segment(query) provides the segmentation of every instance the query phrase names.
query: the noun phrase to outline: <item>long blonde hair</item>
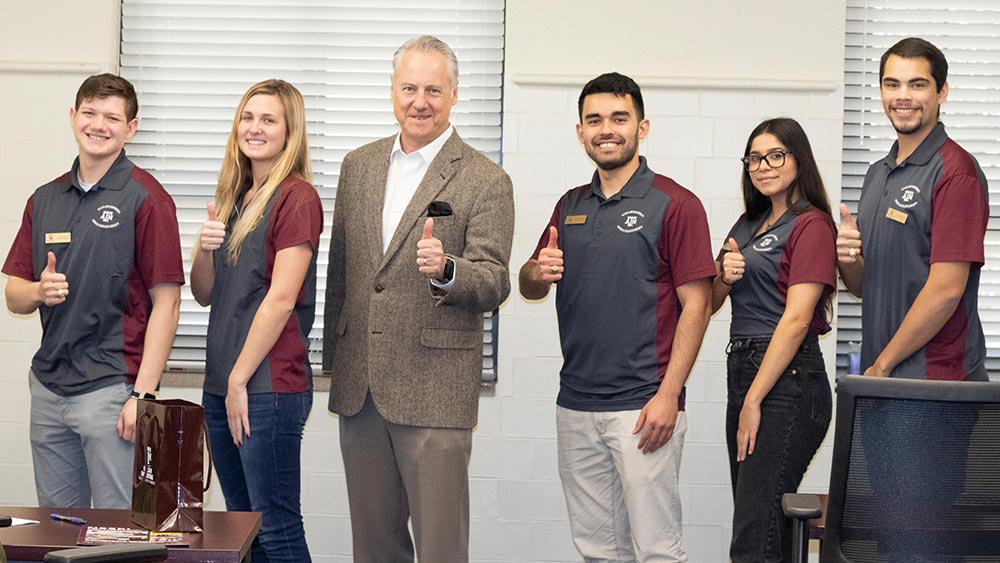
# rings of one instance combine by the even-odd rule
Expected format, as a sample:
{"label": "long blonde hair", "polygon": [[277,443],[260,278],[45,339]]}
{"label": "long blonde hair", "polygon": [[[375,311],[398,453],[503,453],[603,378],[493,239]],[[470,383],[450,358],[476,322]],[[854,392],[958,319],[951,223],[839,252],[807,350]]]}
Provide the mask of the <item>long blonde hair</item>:
{"label": "long blonde hair", "polygon": [[220,170],[215,198],[217,217],[227,226],[240,192],[253,179],[250,159],[240,151],[238,141],[238,128],[242,114],[249,100],[257,94],[277,95],[285,109],[286,137],[285,147],[260,187],[246,204],[243,212],[239,214],[232,228],[228,248],[228,260],[232,265],[237,262],[245,239],[261,219],[267,204],[276,189],[287,176],[294,174],[311,183],[311,176],[306,129],[304,101],[300,92],[289,83],[278,79],[270,79],[252,85],[243,96],[235,113],[231,131],[228,137],[224,159]]}

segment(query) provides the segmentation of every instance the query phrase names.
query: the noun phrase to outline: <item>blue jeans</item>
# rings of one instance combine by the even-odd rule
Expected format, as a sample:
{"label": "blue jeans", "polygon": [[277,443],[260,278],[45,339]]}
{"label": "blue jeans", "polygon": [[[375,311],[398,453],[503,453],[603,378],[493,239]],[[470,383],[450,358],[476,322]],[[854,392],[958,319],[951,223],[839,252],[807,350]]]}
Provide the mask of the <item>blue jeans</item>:
{"label": "blue jeans", "polygon": [[807,336],[789,365],[762,402],[760,423],[753,453],[742,462],[736,463],[736,438],[741,410],[748,390],[756,375],[771,337],[747,338],[734,338],[728,346],[728,398],[726,427],[734,501],[733,534],[729,555],[733,563],[791,561],[790,522],[784,518],[780,504],[782,495],[787,492],[795,492],[809,464],[826,434],[831,417],[832,403],[830,386],[816,336]]}
{"label": "blue jeans", "polygon": [[300,454],[303,429],[312,405],[312,393],[270,393],[250,394],[248,402],[250,433],[238,449],[234,444],[228,426],[224,397],[203,392],[203,402],[216,473],[229,511],[253,511],[262,513],[262,527],[252,546],[251,556],[254,563],[307,563],[311,561],[306,543],[300,503]]}

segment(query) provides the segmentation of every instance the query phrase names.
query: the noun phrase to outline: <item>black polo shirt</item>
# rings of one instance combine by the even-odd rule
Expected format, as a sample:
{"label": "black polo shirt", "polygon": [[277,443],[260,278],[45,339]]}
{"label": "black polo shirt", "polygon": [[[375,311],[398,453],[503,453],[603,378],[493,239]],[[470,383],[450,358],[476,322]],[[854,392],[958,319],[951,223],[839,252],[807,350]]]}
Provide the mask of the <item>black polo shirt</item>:
{"label": "black polo shirt", "polygon": [[943,124],[939,123],[915,151],[897,166],[898,143],[894,143],[888,155],[870,167],[864,181],[858,214],[864,260],[861,371],[870,367],[894,335],[927,280],[931,263],[939,262],[969,262],[971,267],[961,302],[942,328],[925,346],[897,365],[891,376],[909,378],[986,380],[985,359],[985,340],[978,313],[978,291],[981,267],[984,262],[984,239],[989,217],[987,181],[976,160],[947,136]]}
{"label": "black polo shirt", "polygon": [[56,257],[56,271],[65,274],[71,290],[66,301],[53,307],[41,306],[39,310],[43,331],[40,347],[32,361],[32,370],[39,381],[55,394],[67,396],[80,394],[127,380],[134,381],[141,361],[147,321],[152,305],[148,290],[157,283],[184,283],[176,210],[172,199],[150,174],[133,164],[123,151],[105,175],[86,193],[78,185],[79,158],[68,173],[37,189],[27,202],[21,225],[2,269],[5,274],[36,282],[47,265],[47,252],[52,251]]}
{"label": "black polo shirt", "polygon": [[[560,199],[548,224],[557,227],[566,270],[557,286],[556,303],[564,361],[557,404],[569,409],[587,411],[615,411],[639,409],[657,392],[669,360],[680,311],[676,288],[692,281],[715,276],[707,218],[703,206],[695,195],[667,177],[654,174],[641,156],[639,168],[619,193],[610,198],[603,197],[597,172],[590,183],[569,191]],[[541,236],[533,257],[548,243],[548,225]]]}
{"label": "black polo shirt", "polygon": [[248,393],[285,393],[304,392],[312,389],[312,372],[308,356],[309,338],[315,315],[317,250],[323,226],[323,209],[315,187],[300,178],[288,176],[278,187],[272,195],[257,226],[244,240],[237,264],[230,264],[227,257],[231,230],[237,217],[235,209],[228,222],[226,241],[213,254],[215,276],[208,327],[206,375],[204,389],[207,393],[226,396],[229,375],[244,346],[256,314],[270,287],[276,254],[281,250],[307,243],[312,247],[313,255],[293,311],[275,342],[247,384]]}
{"label": "black polo shirt", "polygon": [[[732,284],[729,295],[732,306],[732,318],[729,335],[734,338],[772,335],[785,311],[788,287],[801,283],[818,283],[825,286],[822,296],[817,303],[809,329],[809,334],[826,334],[830,329],[826,316],[826,304],[836,284],[836,236],[832,218],[826,214],[810,207],[801,198],[793,209],[788,210],[767,230],[759,232],[771,209],[752,219],[742,215],[726,237],[736,240],[746,264],[743,278]],[[727,249],[723,249],[716,258],[721,262]]]}

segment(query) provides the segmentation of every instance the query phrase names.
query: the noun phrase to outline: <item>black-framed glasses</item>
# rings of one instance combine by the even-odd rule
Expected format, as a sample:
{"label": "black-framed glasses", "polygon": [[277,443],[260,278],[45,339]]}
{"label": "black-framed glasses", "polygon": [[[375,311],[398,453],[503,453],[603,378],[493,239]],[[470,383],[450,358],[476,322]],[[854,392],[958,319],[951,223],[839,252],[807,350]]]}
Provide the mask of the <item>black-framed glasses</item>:
{"label": "black-framed glasses", "polygon": [[749,172],[757,171],[760,167],[761,163],[765,160],[770,168],[781,168],[785,163],[785,156],[792,153],[783,149],[779,149],[774,151],[770,152],[763,156],[754,154],[748,155],[740,159],[743,164],[745,169]]}

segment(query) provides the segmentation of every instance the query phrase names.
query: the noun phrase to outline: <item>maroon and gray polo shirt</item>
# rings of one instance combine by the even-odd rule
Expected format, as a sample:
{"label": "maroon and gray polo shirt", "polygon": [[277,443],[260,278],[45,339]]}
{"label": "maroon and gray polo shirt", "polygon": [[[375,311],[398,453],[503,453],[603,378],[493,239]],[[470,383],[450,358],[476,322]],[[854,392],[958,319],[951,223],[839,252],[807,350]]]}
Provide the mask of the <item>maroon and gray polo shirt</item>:
{"label": "maroon and gray polo shirt", "polygon": [[21,225],[2,269],[4,274],[36,282],[47,265],[47,252],[55,252],[57,272],[65,274],[71,290],[65,302],[53,307],[41,306],[39,310],[43,331],[40,347],[32,361],[32,370],[39,381],[51,391],[62,396],[78,395],[127,380],[133,383],[141,361],[147,322],[152,305],[148,289],[159,283],[184,284],[184,278],[175,206],[169,195],[151,175],[127,159],[124,150],[102,179],[86,193],[80,188],[78,178],[79,158],[66,174],[37,189],[26,204]]}
{"label": "maroon and gray polo shirt", "polygon": [[319,197],[314,187],[300,178],[289,176],[279,186],[272,195],[257,226],[245,239],[237,263],[231,265],[227,259],[231,228],[237,217],[235,209],[227,224],[227,236],[222,246],[214,252],[215,273],[208,330],[205,392],[222,396],[227,394],[229,375],[244,345],[257,311],[270,287],[276,254],[281,250],[307,243],[313,248],[312,258],[294,308],[278,338],[247,384],[248,393],[294,393],[310,391],[312,387],[312,373],[308,356],[309,338],[315,315],[317,250],[323,226],[323,211]]}
{"label": "maroon and gray polo shirt", "polygon": [[[585,411],[615,411],[641,409],[656,392],[668,364],[680,310],[675,288],[715,274],[707,217],[699,198],[669,178],[652,173],[642,157],[638,169],[620,192],[606,200],[601,192],[599,175],[595,172],[591,183],[569,191],[560,199],[548,224],[558,228],[558,246],[563,250],[565,269],[562,280],[557,284],[556,302],[564,362],[560,375],[560,389],[556,404],[569,409]],[[548,242],[548,225],[532,255],[535,259]]]}
{"label": "maroon and gray polo shirt", "polygon": [[[742,215],[726,237],[735,239],[746,263],[744,276],[732,285],[729,295],[732,307],[731,338],[771,336],[785,310],[788,287],[802,283],[818,283],[825,286],[822,297],[817,304],[809,328],[809,334],[826,334],[830,329],[826,316],[826,304],[836,284],[836,236],[832,219],[824,213],[812,208],[803,211],[798,205],[807,205],[801,198],[795,207],[788,210],[767,230],[758,234],[770,210],[751,220]],[[721,262],[727,249],[723,249],[716,258]]]}
{"label": "maroon and gray polo shirt", "polygon": [[963,296],[955,311],[938,333],[922,348],[896,366],[891,376],[922,379],[986,380],[984,336],[977,310],[980,269],[984,262],[984,239],[989,217],[987,180],[975,159],[947,136],[943,124],[939,123],[913,154],[897,166],[898,143],[894,144],[887,157],[873,164],[867,172],[859,205],[858,222],[861,233],[864,262],[862,317],[862,371],[871,366],[894,335],[928,278],[930,264],[938,262],[969,262],[971,266]]}

